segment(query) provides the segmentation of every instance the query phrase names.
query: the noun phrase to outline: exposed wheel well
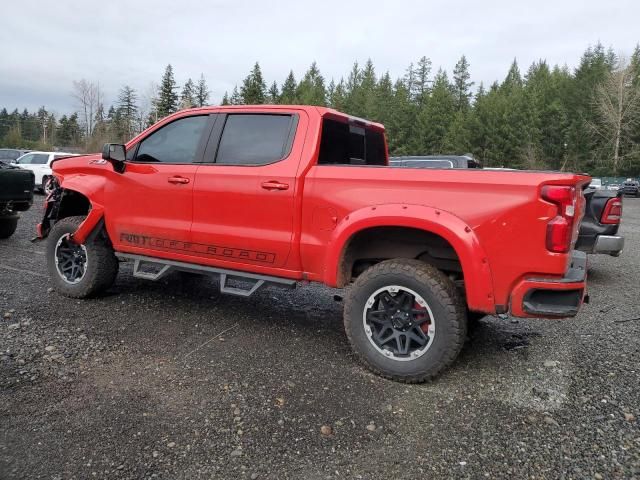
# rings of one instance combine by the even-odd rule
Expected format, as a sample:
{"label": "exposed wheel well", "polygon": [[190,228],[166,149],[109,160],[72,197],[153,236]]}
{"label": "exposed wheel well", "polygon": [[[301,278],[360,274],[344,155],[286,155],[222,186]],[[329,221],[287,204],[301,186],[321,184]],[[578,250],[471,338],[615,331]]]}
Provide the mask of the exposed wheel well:
{"label": "exposed wheel well", "polygon": [[77,191],[65,189],[62,194],[56,220],[59,220],[63,218],[74,216],[84,216],[88,214],[91,208],[91,204],[88,198]]}
{"label": "exposed wheel well", "polygon": [[418,259],[432,265],[446,274],[454,280],[462,281],[462,268],[458,256],[450,243],[441,236],[424,230],[404,227],[375,227],[358,232],[350,239],[341,256],[340,268],[338,276],[338,286],[343,286],[349,283],[369,267],[382,261],[394,258],[405,258]]}

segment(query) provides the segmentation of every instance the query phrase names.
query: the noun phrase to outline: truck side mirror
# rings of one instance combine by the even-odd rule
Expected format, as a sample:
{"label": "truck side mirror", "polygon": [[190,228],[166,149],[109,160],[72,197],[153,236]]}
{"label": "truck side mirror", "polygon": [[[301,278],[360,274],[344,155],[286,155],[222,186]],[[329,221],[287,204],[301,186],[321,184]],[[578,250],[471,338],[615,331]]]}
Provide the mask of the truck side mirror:
{"label": "truck side mirror", "polygon": [[104,145],[102,152],[102,158],[112,163],[115,170],[120,173],[124,171],[124,163],[126,159],[126,150],[125,146],[121,144],[116,144],[108,143]]}

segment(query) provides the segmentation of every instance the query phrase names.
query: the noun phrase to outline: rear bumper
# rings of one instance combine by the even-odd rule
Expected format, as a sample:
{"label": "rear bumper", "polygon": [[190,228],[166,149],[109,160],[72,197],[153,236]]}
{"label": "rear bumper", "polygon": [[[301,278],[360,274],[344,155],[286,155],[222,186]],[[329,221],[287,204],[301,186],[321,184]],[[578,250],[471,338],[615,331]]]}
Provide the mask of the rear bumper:
{"label": "rear bumper", "polygon": [[624,237],[619,236],[600,235],[596,237],[596,241],[593,249],[593,253],[608,254],[614,256],[618,256],[622,252],[624,245]]}
{"label": "rear bumper", "polygon": [[513,291],[511,297],[511,315],[518,317],[552,317],[557,318],[572,317],[576,315],[584,301],[587,301],[586,291],[587,257],[584,252],[574,251],[572,255],[571,264],[564,278],[559,279],[533,278],[526,278],[519,282]]}

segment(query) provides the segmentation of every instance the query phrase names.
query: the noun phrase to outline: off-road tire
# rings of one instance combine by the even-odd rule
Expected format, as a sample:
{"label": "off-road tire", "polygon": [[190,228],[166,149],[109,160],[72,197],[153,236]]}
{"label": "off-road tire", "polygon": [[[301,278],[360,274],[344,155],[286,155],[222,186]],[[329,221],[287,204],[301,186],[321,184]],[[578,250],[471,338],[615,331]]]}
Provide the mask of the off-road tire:
{"label": "off-road tire", "polygon": [[9,217],[0,217],[0,239],[6,239],[12,236],[15,232],[17,228],[18,222],[18,216],[11,216]]}
{"label": "off-road tire", "polygon": [[109,242],[98,234],[94,240],[89,240],[84,244],[87,254],[87,262],[86,271],[83,278],[77,284],[71,284],[64,281],[58,271],[55,260],[55,251],[58,240],[64,235],[74,233],[86,217],[80,216],[74,216],[65,218],[55,223],[49,234],[46,252],[46,262],[50,278],[56,291],[68,297],[77,298],[88,298],[96,295],[108,289],[116,279],[119,263]]}
{"label": "off-road tire", "polygon": [[[356,280],[345,298],[344,319],[345,331],[351,345],[360,361],[373,372],[386,378],[406,383],[419,383],[432,380],[453,363],[464,345],[466,334],[466,307],[453,282],[436,268],[421,261],[409,259],[392,259],[376,264],[365,271]],[[363,324],[363,315],[368,298],[379,289],[391,285],[395,285],[408,288],[419,294],[429,305],[433,314],[436,330],[432,344],[422,356],[408,361],[400,361],[388,358],[378,351],[369,340]]]}

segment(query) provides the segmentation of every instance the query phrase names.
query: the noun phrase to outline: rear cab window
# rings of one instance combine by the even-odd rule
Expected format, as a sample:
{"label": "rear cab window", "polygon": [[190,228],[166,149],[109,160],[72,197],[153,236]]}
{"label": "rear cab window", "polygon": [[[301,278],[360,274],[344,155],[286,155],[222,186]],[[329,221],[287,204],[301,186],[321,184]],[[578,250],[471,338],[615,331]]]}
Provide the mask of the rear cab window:
{"label": "rear cab window", "polygon": [[331,118],[323,118],[318,165],[368,165],[387,166],[387,159],[384,131],[364,123],[342,121]]}

